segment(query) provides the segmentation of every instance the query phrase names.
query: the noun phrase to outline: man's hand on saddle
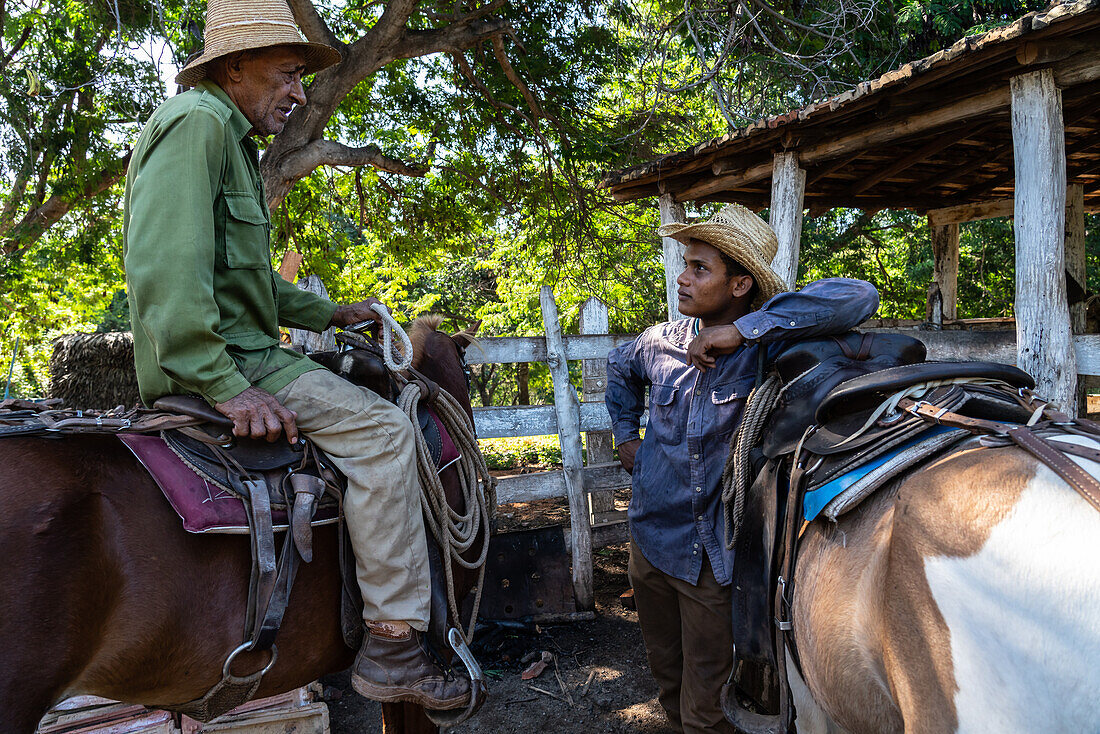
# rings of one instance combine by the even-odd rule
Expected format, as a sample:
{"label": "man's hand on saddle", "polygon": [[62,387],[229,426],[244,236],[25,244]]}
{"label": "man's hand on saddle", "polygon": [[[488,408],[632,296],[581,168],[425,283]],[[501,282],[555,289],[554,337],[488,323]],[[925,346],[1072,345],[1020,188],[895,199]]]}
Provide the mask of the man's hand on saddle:
{"label": "man's hand on saddle", "polygon": [[233,434],[239,437],[249,437],[274,442],[284,430],[288,440],[292,444],[297,442],[298,434],[296,423],[296,413],[283,406],[273,395],[259,388],[252,386],[236,396],[222,403],[215,404],[214,408],[234,421]]}
{"label": "man's hand on saddle", "polygon": [[365,321],[381,322],[379,315],[371,307],[376,304],[384,306],[378,298],[370,297],[363,301],[355,303],[338,305],[330,321],[330,326],[345,327]]}
{"label": "man's hand on saddle", "polygon": [[636,454],[642,443],[640,439],[634,439],[617,445],[620,463],[627,472],[632,474],[634,466]]}
{"label": "man's hand on saddle", "polygon": [[717,357],[732,353],[742,346],[744,342],[744,337],[734,324],[704,327],[687,347],[687,362],[689,366],[694,366],[701,371],[705,371],[715,366]]}

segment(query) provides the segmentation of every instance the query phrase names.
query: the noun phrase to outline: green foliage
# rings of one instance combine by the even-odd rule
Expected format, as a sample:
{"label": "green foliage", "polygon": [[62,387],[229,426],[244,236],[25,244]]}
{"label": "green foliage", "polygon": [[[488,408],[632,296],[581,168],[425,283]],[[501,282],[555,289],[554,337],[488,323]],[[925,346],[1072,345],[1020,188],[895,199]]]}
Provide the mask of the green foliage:
{"label": "green foliage", "polygon": [[561,450],[557,436],[482,439],[478,443],[481,451],[485,458],[488,468],[492,470],[511,470],[536,467],[543,468],[561,464]]}
{"label": "green foliage", "polygon": [[[480,323],[481,336],[541,334],[540,287],[553,285],[565,332],[577,333],[579,305],[594,294],[609,304],[612,333],[632,333],[664,318],[664,278],[654,202],[617,205],[595,187],[604,172],[688,147],[754,115],[781,112],[1038,8],[1036,1],[964,0],[950,4],[926,0],[872,2],[874,13],[843,36],[850,49],[814,74],[795,74],[756,36],[728,45],[729,7],[702,3],[536,0],[498,9],[513,31],[466,51],[396,60],[348,92],[324,136],[358,146],[374,142],[390,157],[431,163],[424,178],[403,177],[369,168],[320,168],[298,182],[273,214],[273,263],[291,249],[304,254],[302,274],[317,273],[336,301],[381,297],[406,321],[428,312],[442,313],[449,331]],[[0,18],[4,54],[13,51],[0,76],[0,362],[5,367],[18,336],[22,345],[13,383],[20,395],[42,395],[51,337],[68,331],[127,328],[121,253],[121,183],[87,195],[133,143],[143,121],[166,94],[161,78],[199,44],[204,3],[185,0],[10,0]],[[921,318],[933,263],[925,221],[907,212],[863,213],[839,210],[805,223],[801,281],[835,275],[866,277],[883,291],[882,316]],[[962,228],[959,302],[962,316],[1010,315],[1014,285],[1010,223],[990,220]],[[515,404],[525,383],[531,403],[548,402],[552,393],[546,365],[532,365],[525,378],[516,364],[474,367],[473,389],[480,404]],[[384,5],[324,0],[314,3],[340,39],[352,43],[375,25]],[[834,0],[810,3],[783,0],[770,5],[779,16],[812,27],[836,8]],[[23,226],[26,217],[55,195],[72,209],[40,237]],[[413,29],[433,28],[455,5],[425,0],[412,16]],[[787,39],[806,56],[828,53],[827,40],[795,32]],[[682,20],[694,11],[715,18],[714,33],[699,25],[694,38]],[[1089,256],[1094,288],[1100,262],[1097,228],[1090,224]],[[716,76],[725,98],[701,80],[722,53],[727,63]]]}

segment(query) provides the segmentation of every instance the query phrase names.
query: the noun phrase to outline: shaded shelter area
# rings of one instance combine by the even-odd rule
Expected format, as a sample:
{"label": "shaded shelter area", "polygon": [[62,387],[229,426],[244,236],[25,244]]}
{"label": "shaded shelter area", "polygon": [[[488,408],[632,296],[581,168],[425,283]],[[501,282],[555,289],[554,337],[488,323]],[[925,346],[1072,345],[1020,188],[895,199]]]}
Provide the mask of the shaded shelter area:
{"label": "shaded shelter area", "polygon": [[[1084,213],[1100,211],[1100,0],[1059,3],[986,34],[968,37],[931,56],[907,64],[834,97],[769,118],[684,150],[605,176],[600,185],[620,202],[659,196],[662,222],[683,220],[683,203],[737,202],[758,210],[766,207],[780,243],[774,269],[794,286],[803,216],[817,216],[834,207],[913,210],[928,217],[935,259],[935,281],[929,291],[932,322],[956,318],[959,223],[1000,216],[1015,216],[1016,258],[1016,344],[1018,365],[1036,376],[1042,392],[1069,408],[1076,402],[1076,372],[1100,373],[1094,339],[1072,336],[1085,332],[1084,304],[1070,306],[1067,291],[1079,301],[1085,286]],[[669,317],[677,318],[674,277],[682,256],[680,243],[664,240]]]}
{"label": "shaded shelter area", "polygon": [[965,39],[929,57],[910,63],[835,97],[755,123],[724,136],[605,177],[601,184],[619,202],[670,193],[676,202],[738,202],[757,209],[770,206],[773,157],[779,151],[797,151],[800,167],[806,171],[805,201],[812,217],[834,207],[910,209],[921,212],[1012,198],[1014,185],[1010,79],[1018,74],[1050,68],[1061,91],[1068,181],[1084,185],[1086,211],[1100,210],[1100,3],[1085,2],[1058,6],[1048,13],[1027,15],[1003,29]]}

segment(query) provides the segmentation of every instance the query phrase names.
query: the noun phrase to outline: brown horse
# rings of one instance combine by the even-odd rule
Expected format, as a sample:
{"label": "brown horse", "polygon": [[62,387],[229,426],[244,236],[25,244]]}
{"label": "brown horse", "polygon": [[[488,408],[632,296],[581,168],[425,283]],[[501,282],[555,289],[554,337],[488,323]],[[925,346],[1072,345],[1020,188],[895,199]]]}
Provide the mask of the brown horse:
{"label": "brown horse", "polygon": [[[1046,466],[1018,448],[969,448],[948,455],[877,494],[833,525],[818,520],[804,533],[794,585],[793,630],[803,677],[788,663],[799,733],[900,734],[1066,732],[1100,732],[1100,563],[1100,514]],[[1100,463],[1072,457],[1087,472],[1100,477]],[[1099,449],[1100,443],[1081,436],[1066,436],[1061,439]]]}
{"label": "brown horse", "polygon": [[[115,436],[93,435],[60,438],[10,438],[0,442],[0,733],[30,734],[50,706],[71,695],[88,694],[155,707],[171,707],[203,696],[220,678],[225,657],[243,638],[251,560],[248,541],[241,536],[188,534],[145,470]],[[336,527],[315,528],[313,561],[300,567],[277,643],[280,655],[256,694],[262,698],[302,686],[324,674],[348,668],[355,654],[343,642],[339,621],[341,587]],[[414,366],[457,398],[472,415],[463,370],[463,352],[473,333],[448,336],[436,330],[437,320],[411,329],[418,348]],[[409,734],[438,731],[419,708],[408,704],[383,705],[384,730]],[[233,667],[242,674],[265,664],[266,654],[240,655]],[[442,477],[452,504],[460,502],[452,469]],[[472,574],[457,578],[460,595],[473,586]]]}

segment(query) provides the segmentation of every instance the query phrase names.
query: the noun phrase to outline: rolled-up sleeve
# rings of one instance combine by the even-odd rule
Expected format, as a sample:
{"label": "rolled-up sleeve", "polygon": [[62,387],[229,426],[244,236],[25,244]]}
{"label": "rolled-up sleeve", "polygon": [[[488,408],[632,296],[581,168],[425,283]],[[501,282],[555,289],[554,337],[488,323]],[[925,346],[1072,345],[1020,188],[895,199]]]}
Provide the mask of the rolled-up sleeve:
{"label": "rolled-up sleeve", "polygon": [[644,332],[635,339],[614,349],[609,353],[607,375],[608,382],[605,397],[605,403],[611,418],[613,435],[617,445],[640,438],[640,426],[645,407],[645,389],[648,382],[639,353],[648,332]]}
{"label": "rolled-up sleeve", "polygon": [[243,392],[250,384],[226,352],[226,342],[218,332],[220,315],[213,288],[215,264],[215,231],[213,206],[223,166],[225,150],[225,125],[217,116],[199,107],[156,132],[158,138],[146,149],[155,153],[133,162],[132,183],[126,228],[127,248],[125,258],[130,307],[136,324],[152,344],[160,369],[173,380],[216,404]]}
{"label": "rolled-up sleeve", "polygon": [[816,281],[795,292],[780,293],[769,300],[758,310],[741,317],[734,324],[747,340],[761,343],[842,333],[856,327],[876,312],[879,305],[879,295],[874,286],[863,280],[843,278],[830,278]]}

